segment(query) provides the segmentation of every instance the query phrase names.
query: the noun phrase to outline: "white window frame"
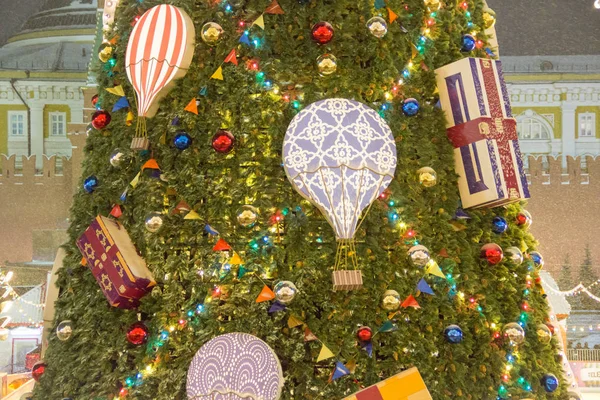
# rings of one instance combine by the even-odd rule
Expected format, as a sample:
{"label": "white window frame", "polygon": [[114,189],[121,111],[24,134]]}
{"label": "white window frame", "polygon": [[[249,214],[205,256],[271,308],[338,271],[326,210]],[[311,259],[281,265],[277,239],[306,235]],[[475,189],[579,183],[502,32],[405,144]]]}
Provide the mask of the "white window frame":
{"label": "white window frame", "polygon": [[[66,137],[66,132],[67,116],[65,112],[48,112],[48,127],[49,131],[48,136],[50,138],[61,138]],[[56,124],[57,126],[60,122],[53,121],[54,117],[58,117],[62,118],[62,132],[56,133],[54,129]]]}
{"label": "white window frame", "polygon": [[[542,118],[536,115],[532,115],[530,116],[524,116],[518,119],[518,126],[519,140],[545,141],[551,141],[553,133],[543,122]],[[542,137],[545,133],[547,137]]]}
{"label": "white window frame", "polygon": [[[10,140],[20,140],[27,141],[27,133],[28,129],[27,122],[27,111],[8,111],[8,135]],[[23,120],[22,123],[23,125],[22,134],[14,134],[13,127],[13,117],[17,117],[21,115]]]}
{"label": "white window frame", "polygon": [[[596,114],[592,112],[586,112],[578,114],[578,138],[596,138]],[[590,124],[590,129],[585,131],[583,125],[589,122]]]}

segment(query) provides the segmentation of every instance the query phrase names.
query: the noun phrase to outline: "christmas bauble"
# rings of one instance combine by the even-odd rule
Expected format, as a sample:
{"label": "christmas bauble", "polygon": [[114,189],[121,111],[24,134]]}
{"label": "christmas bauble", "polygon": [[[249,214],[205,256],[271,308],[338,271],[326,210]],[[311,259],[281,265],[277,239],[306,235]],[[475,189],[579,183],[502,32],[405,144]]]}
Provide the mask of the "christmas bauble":
{"label": "christmas bauble", "polygon": [[73,327],[72,322],[73,321],[67,320],[60,322],[57,327],[56,334],[58,339],[62,341],[66,341],[70,339],[71,338],[73,331]]}
{"label": "christmas bauble", "polygon": [[201,31],[201,37],[204,42],[210,45],[215,45],[221,40],[224,35],[224,31],[222,27],[218,24],[213,22],[209,22],[204,24]]}
{"label": "christmas bauble", "polygon": [[552,338],[552,333],[548,326],[544,324],[538,324],[536,330],[537,336],[540,343],[546,344],[550,343],[550,342]]}
{"label": "christmas bauble", "polygon": [[508,247],[505,252],[506,255],[509,260],[513,263],[517,265],[520,265],[523,261],[524,257],[523,254],[519,248],[514,246],[512,247]]}
{"label": "christmas bauble", "polygon": [[490,265],[495,265],[501,262],[503,258],[503,253],[502,248],[498,245],[494,243],[489,243],[481,247],[480,254],[481,258],[486,260]]}
{"label": "christmas bauble", "polygon": [[462,342],[463,340],[463,332],[461,328],[457,325],[451,325],[447,327],[446,327],[444,331],[444,335],[447,341],[452,344],[457,344]]}
{"label": "christmas bauble", "polygon": [[437,183],[437,173],[432,168],[428,167],[422,167],[424,168],[420,168],[417,172],[419,176],[419,183],[425,187],[432,187],[436,185]]}
{"label": "christmas bauble", "polygon": [[334,55],[330,54],[324,54],[319,56],[316,61],[319,73],[323,76],[327,76],[332,74],[337,71],[337,59]]}
{"label": "christmas bauble", "polygon": [[522,210],[517,214],[516,221],[517,225],[522,228],[526,229],[530,227],[532,223],[532,218],[530,213],[526,210]]}
{"label": "christmas bauble", "polygon": [[412,98],[409,98],[404,100],[402,107],[403,113],[407,116],[411,117],[417,115],[420,109],[420,107],[419,103],[416,99]]}
{"label": "christmas bauble", "polygon": [[259,213],[258,209],[250,205],[245,205],[239,209],[237,213],[237,220],[240,225],[247,228],[253,227],[256,223],[258,219]]}
{"label": "christmas bauble", "polygon": [[234,148],[235,139],[233,135],[228,131],[224,130],[220,130],[212,137],[212,146],[216,152],[225,154],[230,152]]}
{"label": "christmas bauble", "polygon": [[461,51],[464,52],[470,52],[474,50],[476,46],[476,40],[473,36],[469,34],[465,34],[462,38],[461,43]]}
{"label": "christmas bauble", "polygon": [[359,341],[363,342],[367,342],[371,341],[373,334],[371,327],[363,326],[357,330],[357,337]]}
{"label": "christmas bauble", "polygon": [[110,44],[106,43],[102,43],[104,44],[100,45],[98,56],[101,62],[105,63],[109,60],[110,60],[113,54],[113,48]]}
{"label": "christmas bauble", "polygon": [[84,190],[88,193],[93,193],[96,189],[98,187],[99,183],[98,179],[94,175],[87,177],[84,181],[83,186]]}
{"label": "christmas bauble", "polygon": [[188,134],[187,132],[181,131],[175,135],[173,142],[174,146],[179,150],[184,150],[188,148],[192,143],[192,139]]}
{"label": "christmas bauble", "polygon": [[535,267],[535,268],[539,269],[543,268],[544,264],[544,260],[542,255],[538,252],[534,251],[529,253],[529,258],[533,263]]}
{"label": "christmas bauble", "polygon": [[420,267],[424,267],[431,259],[429,251],[425,246],[421,245],[417,245],[412,247],[408,251],[408,256],[410,261],[413,266]]}
{"label": "christmas bauble", "polygon": [[488,8],[483,13],[483,19],[485,28],[488,29],[494,27],[494,26],[496,22],[496,14],[493,10]]}
{"label": "christmas bauble", "polygon": [[38,382],[45,372],[45,368],[47,367],[46,363],[43,361],[38,361],[32,368],[31,375],[32,373],[32,378],[37,382]]}
{"label": "christmas bauble", "polygon": [[141,322],[137,322],[130,326],[126,333],[126,337],[129,343],[137,346],[146,343],[148,338],[149,334],[148,328]]}
{"label": "christmas bauble", "polygon": [[505,233],[508,228],[508,224],[506,220],[502,217],[494,217],[492,221],[492,231],[497,234],[500,234]]}
{"label": "christmas bauble", "polygon": [[159,212],[152,212],[146,217],[145,222],[145,227],[148,232],[154,233],[158,231],[162,226],[164,221],[163,218],[163,214]]}
{"label": "christmas bauble", "polygon": [[545,374],[541,379],[541,384],[544,389],[547,393],[552,393],[556,391],[558,389],[559,385],[559,381],[557,377],[555,375],[551,374]]}
{"label": "christmas bauble", "polygon": [[112,167],[120,167],[125,159],[125,155],[120,149],[116,149],[111,153],[109,161]]}
{"label": "christmas bauble", "polygon": [[312,36],[313,40],[320,44],[327,44],[333,39],[334,35],[334,30],[331,24],[327,22],[323,21],[314,25],[312,29]]}
{"label": "christmas bauble", "polygon": [[382,307],[386,310],[390,311],[394,311],[398,309],[400,305],[400,296],[397,291],[393,290],[387,290],[384,294],[382,302]]}
{"label": "christmas bauble", "polygon": [[100,95],[96,94],[92,96],[91,101],[91,102],[94,107],[98,104],[99,96]]}
{"label": "christmas bauble", "polygon": [[505,339],[512,345],[517,345],[522,344],[525,340],[525,332],[523,328],[517,323],[507,323],[503,328],[503,335]]}
{"label": "christmas bauble", "polygon": [[276,297],[276,300],[284,304],[288,304],[292,302],[296,295],[298,291],[296,287],[293,282],[287,281],[281,281],[276,284],[274,288],[274,292]]}
{"label": "christmas bauble", "polygon": [[378,38],[384,37],[387,33],[388,29],[386,21],[382,18],[378,16],[368,19],[367,27],[372,35]]}
{"label": "christmas bauble", "polygon": [[97,110],[92,116],[91,123],[94,128],[99,130],[103,129],[107,126],[108,126],[111,121],[111,116],[107,111],[103,110]]}

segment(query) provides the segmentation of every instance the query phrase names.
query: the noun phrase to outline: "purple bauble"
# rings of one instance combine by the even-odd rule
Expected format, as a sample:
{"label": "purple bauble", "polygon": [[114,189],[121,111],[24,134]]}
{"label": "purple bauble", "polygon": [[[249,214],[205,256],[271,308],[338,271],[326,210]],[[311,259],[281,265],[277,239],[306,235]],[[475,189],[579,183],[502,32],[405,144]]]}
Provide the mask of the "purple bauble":
{"label": "purple bauble", "polygon": [[282,369],[279,361],[273,350],[263,341],[252,335],[244,333],[231,333],[216,337],[203,345],[194,357],[189,368],[187,378],[187,395],[189,399],[205,399],[218,400],[249,399],[276,400],[280,398],[283,382]]}

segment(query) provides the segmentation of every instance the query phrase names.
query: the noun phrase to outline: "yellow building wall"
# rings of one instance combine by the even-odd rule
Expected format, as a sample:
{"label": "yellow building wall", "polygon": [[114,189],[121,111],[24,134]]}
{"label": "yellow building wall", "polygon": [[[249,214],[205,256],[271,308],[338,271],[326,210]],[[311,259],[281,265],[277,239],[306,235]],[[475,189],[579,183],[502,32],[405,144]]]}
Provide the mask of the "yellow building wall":
{"label": "yellow building wall", "polygon": [[66,123],[71,122],[71,111],[69,105],[54,105],[50,104],[45,106],[43,112],[44,136],[44,138],[48,138],[50,134],[50,121],[49,114],[53,112],[61,112],[66,113]]}
{"label": "yellow building wall", "polygon": [[8,154],[8,111],[26,111],[27,107],[24,105],[0,105],[0,154]]}
{"label": "yellow building wall", "polygon": [[551,124],[550,121],[546,121],[551,125],[553,125],[553,139],[560,139],[562,136],[562,111],[561,107],[513,107],[512,110],[513,114],[515,117],[521,114],[527,110],[531,110],[542,116],[542,114],[550,114],[554,115],[554,124]]}
{"label": "yellow building wall", "polygon": [[582,113],[588,113],[590,112],[595,114],[595,130],[596,128],[595,137],[600,139],[600,106],[581,106],[576,108],[575,131],[575,137],[579,139],[579,115]]}

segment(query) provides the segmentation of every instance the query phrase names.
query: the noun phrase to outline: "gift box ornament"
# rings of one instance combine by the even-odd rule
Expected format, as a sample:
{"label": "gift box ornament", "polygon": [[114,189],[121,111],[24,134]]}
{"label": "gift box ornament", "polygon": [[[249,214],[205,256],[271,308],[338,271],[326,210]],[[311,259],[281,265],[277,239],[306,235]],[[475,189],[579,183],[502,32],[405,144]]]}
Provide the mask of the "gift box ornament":
{"label": "gift box ornament", "polygon": [[411,368],[377,384],[360,391],[344,399],[345,400],[433,400],[417,368]]}
{"label": "gift box ornament", "polygon": [[145,261],[137,252],[133,243],[124,227],[117,221],[99,215],[90,225],[77,241],[77,245],[110,304],[120,308],[135,308],[143,296],[147,294],[156,283],[152,274],[148,269]]}

